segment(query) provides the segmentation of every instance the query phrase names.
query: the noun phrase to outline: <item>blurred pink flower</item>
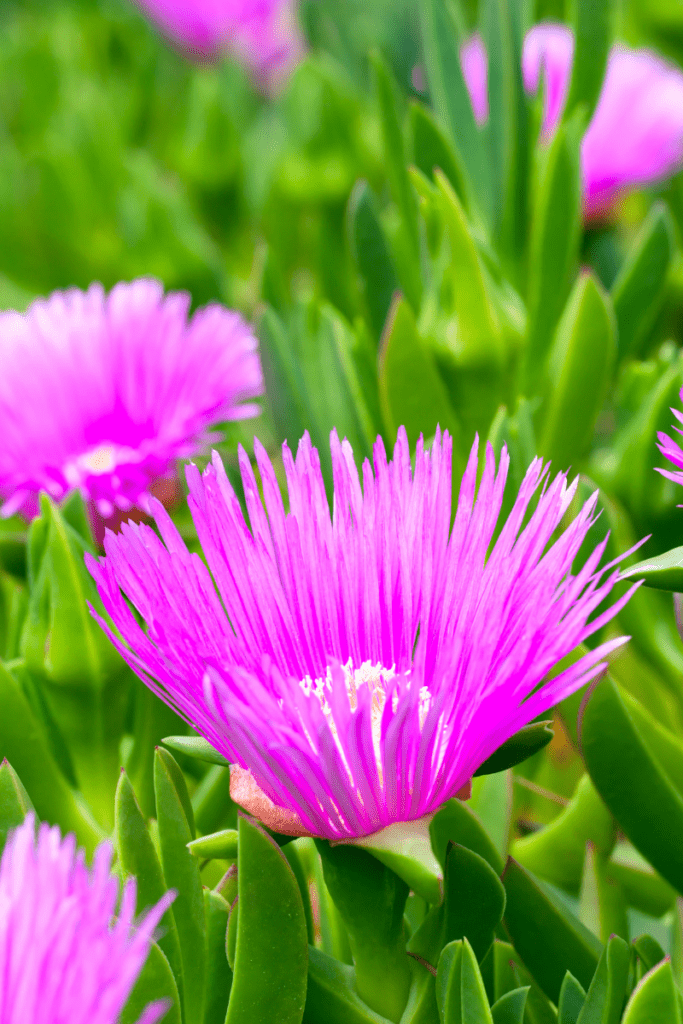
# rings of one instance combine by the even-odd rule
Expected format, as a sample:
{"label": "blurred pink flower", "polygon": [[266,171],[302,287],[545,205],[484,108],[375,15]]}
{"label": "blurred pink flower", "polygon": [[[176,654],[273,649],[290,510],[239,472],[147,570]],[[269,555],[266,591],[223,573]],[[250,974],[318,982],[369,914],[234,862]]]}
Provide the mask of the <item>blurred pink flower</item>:
{"label": "blurred pink flower", "polygon": [[[608,214],[623,191],[656,182],[676,172],[683,164],[683,73],[650,51],[614,46],[610,55],[600,99],[583,139],[581,149],[584,213],[587,221]],[[525,37],[522,64],[524,85],[529,94],[537,91],[543,78],[544,90],[542,133],[547,140],[551,137],[561,117],[567,96],[573,61],[574,41],[571,29],[562,24],[544,23],[533,27]],[[487,58],[481,37],[474,35],[461,48],[462,67],[477,122],[482,125],[488,119]]]}
{"label": "blurred pink flower", "polygon": [[[119,907],[119,881],[110,871],[113,852],[110,843],[102,843],[95,852],[92,870],[85,865],[83,851],[76,851],[73,834],[62,838],[58,828],[41,823],[36,840],[34,816],[29,814],[22,825],[9,835],[0,863],[0,1022],[11,1024],[115,1024],[146,961],[156,928],[174,896],[170,892],[136,923],[135,919],[136,885],[133,878],[125,883]],[[149,1004],[137,1024],[153,1024],[163,1016],[168,1006],[163,1001]]]}
{"label": "blurred pink flower", "polygon": [[[679,445],[664,432],[658,432],[658,449],[677,469],[671,470],[655,467],[660,474],[678,484],[683,484],[683,451]],[[671,411],[679,424],[683,424],[683,412],[672,407]],[[679,435],[683,435],[683,429],[679,426],[672,427]],[[683,388],[679,396],[683,402]]]}
{"label": "blurred pink flower", "polygon": [[205,449],[216,436],[206,428],[221,421],[256,415],[258,406],[240,403],[263,393],[262,375],[254,333],[238,314],[216,304],[198,310],[188,322],[189,296],[184,293],[164,293],[162,284],[149,278],[116,285],[107,296],[97,283],[84,292],[74,289],[34,302],[25,315],[9,312],[0,315],[0,496],[5,500],[0,512],[4,517],[19,512],[29,519],[37,513],[39,491],[45,491],[57,501],[73,488],[79,490],[93,511],[111,524],[134,507],[148,512],[152,486],[176,476],[176,461]]}
{"label": "blurred pink flower", "polygon": [[248,67],[259,84],[268,88],[274,88],[292,69],[303,53],[303,40],[297,24],[295,0],[136,0],[141,9],[157,23],[163,32],[189,54],[204,59],[216,57],[223,51],[230,51]]}
{"label": "blurred pink flower", "polygon": [[[406,433],[401,428],[391,463],[379,438],[360,479],[349,443],[331,435],[335,498],[330,513],[317,452],[305,434],[295,459],[283,445],[289,513],[285,509],[273,466],[263,448],[255,442],[264,499],[245,451],[239,454],[250,528],[217,454],[203,473],[188,466],[189,504],[206,560],[190,553],[159,502],[154,514],[162,540],[150,526],[131,524],[105,538],[106,558],[86,560],[116,632],[98,618],[123,656],[147,685],[185,717],[231,764],[234,799],[277,831],[350,841],[435,812],[446,799],[467,791],[473,773],[510,735],[601,672],[605,656],[626,640],[615,636],[549,679],[556,665],[618,612],[632,591],[593,617],[619,577],[613,565],[597,569],[607,541],[598,544],[575,576],[571,568],[593,521],[596,493],[569,525],[558,534],[577,487],[560,474],[551,482],[540,458],[530,466],[506,523],[498,524],[510,459],[503,449],[497,473],[493,451],[488,445],[479,487],[477,442],[473,445],[451,530],[451,438],[438,432],[430,452],[418,443],[413,471]],[[128,601],[147,624],[142,629]]]}

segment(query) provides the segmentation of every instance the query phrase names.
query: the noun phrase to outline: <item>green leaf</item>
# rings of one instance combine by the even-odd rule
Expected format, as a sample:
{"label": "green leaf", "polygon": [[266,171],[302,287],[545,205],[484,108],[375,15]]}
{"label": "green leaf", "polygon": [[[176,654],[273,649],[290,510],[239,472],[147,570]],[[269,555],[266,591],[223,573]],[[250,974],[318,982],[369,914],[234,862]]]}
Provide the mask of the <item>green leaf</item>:
{"label": "green leaf", "polygon": [[527,225],[528,133],[526,97],[522,77],[522,3],[518,0],[485,0],[480,9],[480,20],[488,57],[488,87],[489,115],[487,130],[490,145],[497,232],[504,251],[517,256],[524,247]]}
{"label": "green leaf", "polygon": [[596,788],[629,839],[646,858],[679,892],[683,892],[683,798],[674,787],[641,737],[614,682],[607,678],[597,686],[584,712],[581,733],[582,748],[586,765]]}
{"label": "green leaf", "polygon": [[567,970],[561,987],[558,1006],[558,1024],[577,1024],[579,1016],[586,997],[586,992],[580,984]]}
{"label": "green leaf", "polygon": [[[115,799],[115,825],[114,838],[117,856],[123,876],[136,878],[137,894],[137,914],[157,903],[167,890],[160,861],[146,822],[138,804],[131,784],[126,773],[122,771]],[[162,933],[158,942],[169,962],[182,994],[182,962],[178,934],[172,906],[164,915],[161,922]]]}
{"label": "green leaf", "polygon": [[5,757],[0,766],[0,855],[4,847],[8,834],[23,823],[25,816],[34,809],[31,801],[19,778]]}
{"label": "green leaf", "polygon": [[156,943],[151,943],[149,954],[119,1019],[119,1024],[138,1024],[144,1010],[149,1003],[162,999],[169,1003],[163,1018],[164,1024],[181,1024],[180,999],[175,979],[166,956]]}
{"label": "green leaf", "polygon": [[182,986],[185,1024],[202,1024],[205,975],[205,928],[203,895],[198,863],[187,848],[187,844],[194,838],[194,832],[191,807],[183,776],[175,761],[167,751],[157,748],[155,756],[154,777],[161,860],[166,885],[178,892],[172,908],[177,927],[182,961]]}
{"label": "green leaf", "polygon": [[201,761],[224,767],[229,767],[229,763],[226,758],[214,749],[202,736],[171,736],[163,738],[162,743],[170,749]]}
{"label": "green leaf", "polygon": [[567,299],[571,282],[578,259],[581,230],[581,189],[579,163],[579,133],[562,124],[557,131],[550,145],[539,152],[540,163],[539,178],[533,191],[533,203],[529,249],[528,294],[529,313],[526,356],[524,369],[527,395],[533,394],[546,359],[561,312]]}
{"label": "green leaf", "polygon": [[236,860],[238,853],[238,832],[234,829],[226,829],[194,840],[188,843],[188,848],[193,855],[201,859],[217,859]]}
{"label": "green leaf", "polygon": [[239,914],[238,918],[233,981],[225,1024],[300,1024],[303,1018],[307,984],[308,954],[306,922],[298,884],[280,849],[255,822],[241,814],[239,820],[238,866]]}
{"label": "green leaf", "polygon": [[388,67],[377,50],[371,56],[382,124],[386,169],[394,199],[401,216],[401,232],[405,240],[405,248],[408,253],[409,272],[404,283],[406,293],[417,312],[421,301],[420,248],[417,200],[408,175],[403,134],[397,110],[396,87]]}
{"label": "green leaf", "polygon": [[549,356],[547,372],[547,395],[544,406],[542,426],[539,437],[539,453],[552,460],[554,471],[567,469],[585,450],[591,441],[595,422],[602,406],[612,371],[616,352],[615,323],[610,299],[592,272],[584,271],[579,277],[563,312]]}
{"label": "green leaf", "polygon": [[580,893],[580,921],[605,943],[613,935],[617,935],[628,942],[629,937],[628,905],[618,880],[610,873],[606,856],[597,851],[592,843],[588,842],[586,846],[586,853]]}
{"label": "green leaf", "polygon": [[506,993],[497,1000],[491,1007],[491,1013],[493,1024],[523,1024],[529,989],[528,987],[521,987]]}
{"label": "green leaf", "polygon": [[433,436],[438,425],[448,430],[457,438],[459,434],[458,422],[432,356],[419,334],[413,313],[405,300],[398,296],[393,303],[388,317],[380,353],[379,372],[380,400],[388,434],[394,437],[400,425],[405,427],[412,447],[421,433],[427,439]]}
{"label": "green leaf", "polygon": [[43,493],[40,500],[42,525],[31,524],[39,535],[38,544],[30,544],[29,573],[29,605],[22,636],[22,652],[29,670],[40,680],[42,692],[50,713],[67,744],[80,789],[98,818],[108,830],[113,824],[112,809],[120,765],[119,747],[125,728],[131,676],[130,670],[88,610],[88,601],[98,612],[103,610],[94,582],[84,565],[84,555],[93,553],[92,545],[70,526],[57,506]]}
{"label": "green leaf", "polygon": [[569,11],[575,42],[571,81],[565,110],[567,117],[579,103],[583,107],[584,119],[588,122],[598,102],[606,69],[611,39],[611,0],[570,0]]}
{"label": "green leaf", "polygon": [[362,999],[375,1011],[398,1022],[406,1003],[410,981],[410,964],[405,952],[405,940],[403,915],[409,891],[407,884],[377,859],[358,846],[344,844],[332,846],[326,841],[318,840],[316,845],[321,857],[326,885],[347,929],[356,972],[356,988]]}
{"label": "green leaf", "polygon": [[483,960],[493,943],[495,932],[502,920],[506,901],[504,886],[496,873],[484,858],[466,847],[451,843],[447,857],[444,881],[444,898],[443,911],[444,933],[447,942],[457,939],[467,938],[479,962]]}
{"label": "green leaf", "polygon": [[311,862],[310,849],[306,850],[304,839],[303,843],[294,841],[284,845],[279,844],[286,859],[296,879],[300,893],[305,916],[308,942],[312,945],[315,941],[315,926],[311,901],[310,884],[313,878],[313,872]]}
{"label": "green leaf", "polygon": [[439,960],[436,983],[436,996],[441,1024],[493,1024],[491,1013],[484,985],[477,960],[467,938],[445,945]]}
{"label": "green leaf", "polygon": [[444,871],[433,852],[429,827],[422,818],[416,821],[396,823],[375,834],[356,840],[355,845],[367,850],[378,860],[397,874],[409,887],[412,891],[420,895],[429,903],[440,903],[443,895],[440,875]]}
{"label": "green leaf", "polygon": [[368,313],[370,327],[377,344],[381,338],[393,297],[399,286],[396,270],[383,229],[380,224],[373,194],[366,181],[358,181],[350,196],[347,214],[347,229],[352,257],[360,276],[363,296]]}
{"label": "green leaf", "polygon": [[670,962],[665,960],[643,977],[631,995],[622,1019],[622,1024],[658,1024],[665,1021],[669,1024],[681,1024],[681,1014]]}
{"label": "green leaf", "polygon": [[434,175],[438,188],[438,203],[450,238],[451,254],[448,271],[453,294],[454,306],[458,320],[458,362],[463,365],[500,365],[505,355],[503,341],[498,317],[488,292],[481,259],[460,201],[444,174],[437,170]]}
{"label": "green leaf", "polygon": [[551,897],[532,876],[513,859],[509,858],[503,877],[507,897],[504,924],[514,946],[536,981],[550,999],[556,1004],[565,974],[568,970],[587,988],[597,966],[602,947],[598,940],[568,911]]}
{"label": "green leaf", "polygon": [[578,1018],[577,1024],[619,1024],[621,1013],[626,997],[629,978],[630,950],[628,943],[617,936],[612,936],[604,949]]}
{"label": "green leaf", "polygon": [[232,981],[232,973],[226,956],[226,936],[230,909],[223,897],[211,890],[205,888],[204,893],[207,951],[203,1024],[224,1024]]}
{"label": "green leaf", "polygon": [[7,668],[0,662],[0,758],[7,759],[20,777],[40,820],[59,825],[63,833],[74,831],[80,844],[90,856],[104,835],[87,807],[67,785],[49,749],[44,732],[17,682]]}
{"label": "green leaf", "polygon": [[584,775],[578,784],[576,792],[568,805],[549,825],[515,842],[512,847],[512,854],[522,866],[567,890],[577,892],[581,882],[587,841],[591,842],[600,853],[608,855],[614,847],[616,832],[612,817],[593,785],[588,775]]}
{"label": "green leaf", "polygon": [[531,723],[520,730],[508,740],[475,771],[474,776],[487,775],[499,772],[514,767],[544,748],[553,738],[552,720]]}
{"label": "green leaf", "polygon": [[309,422],[309,418],[302,375],[289,342],[286,329],[272,308],[266,308],[258,322],[259,352],[263,367],[268,402],[279,438],[288,442],[290,448],[295,449]]}
{"label": "green leaf", "polygon": [[430,833],[433,851],[442,868],[445,872],[447,850],[449,841],[466,847],[476,853],[486,861],[498,876],[502,873],[504,862],[476,814],[466,803],[456,799],[451,799],[445,803],[435,815],[430,824]]}
{"label": "green leaf", "polygon": [[659,943],[651,935],[645,934],[634,940],[633,944],[637,954],[644,964],[646,972],[650,970],[665,959],[666,955]]}
{"label": "green leaf", "polygon": [[484,136],[476,124],[469,95],[462,72],[459,52],[460,38],[452,19],[446,0],[421,0],[420,4],[424,55],[431,98],[438,116],[449,136],[461,164],[466,169],[470,194],[476,195],[486,217],[491,221],[493,208],[493,177],[491,163]]}
{"label": "green leaf", "polygon": [[420,103],[413,101],[409,108],[409,130],[411,142],[410,150],[412,163],[428,178],[434,180],[435,169],[440,169],[445,175],[464,206],[466,206],[464,172],[458,162],[458,158],[450,142],[444,134],[429,110]]}
{"label": "green leaf", "polygon": [[683,592],[683,547],[677,547],[657,556],[643,560],[625,569],[621,570],[620,577],[632,581],[643,580],[646,586],[661,590],[677,592]]}
{"label": "green leaf", "polygon": [[197,832],[204,835],[212,834],[222,828],[237,828],[237,806],[230,797],[230,773],[228,768],[214,766],[209,769],[192,794],[192,802]]}
{"label": "green leaf", "polygon": [[[508,770],[493,775],[476,777],[472,783],[472,795],[467,805],[477,816],[498,854],[500,867],[495,868],[500,875],[508,852],[510,835],[512,824],[513,796],[513,780],[512,771]],[[482,850],[478,850],[482,856],[488,857]]]}
{"label": "green leaf", "polygon": [[649,866],[643,862],[642,866],[635,866],[611,859],[607,866],[606,872],[608,880],[613,880],[620,888],[628,905],[652,917],[660,918],[673,906],[677,892]]}
{"label": "green leaf", "polygon": [[388,1019],[375,1012],[362,1001],[356,991],[353,968],[328,955],[312,946],[309,946],[308,984],[303,1024],[388,1024]]}
{"label": "green leaf", "polygon": [[665,204],[656,202],[646,217],[622,267],[611,288],[611,293],[618,326],[618,346],[620,356],[639,356],[649,333],[661,309],[665,297],[668,275],[676,248],[674,227],[671,215]]}

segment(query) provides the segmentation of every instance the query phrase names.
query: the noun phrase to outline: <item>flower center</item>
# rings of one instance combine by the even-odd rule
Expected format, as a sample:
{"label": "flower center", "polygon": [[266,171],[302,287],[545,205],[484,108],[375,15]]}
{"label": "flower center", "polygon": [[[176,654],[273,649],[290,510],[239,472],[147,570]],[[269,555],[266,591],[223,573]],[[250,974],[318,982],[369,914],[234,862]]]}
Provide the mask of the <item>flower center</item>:
{"label": "flower center", "polygon": [[102,475],[113,471],[117,463],[116,456],[116,446],[112,443],[103,443],[83,455],[78,460],[81,468],[94,475]]}

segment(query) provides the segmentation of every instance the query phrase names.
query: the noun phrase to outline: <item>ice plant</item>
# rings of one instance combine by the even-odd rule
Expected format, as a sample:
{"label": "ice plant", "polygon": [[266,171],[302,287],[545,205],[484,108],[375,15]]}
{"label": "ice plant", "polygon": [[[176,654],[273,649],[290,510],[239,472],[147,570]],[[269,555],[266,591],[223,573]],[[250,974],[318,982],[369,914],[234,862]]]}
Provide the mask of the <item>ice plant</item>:
{"label": "ice plant", "polygon": [[215,436],[207,428],[221,421],[254,415],[258,407],[241,403],[262,393],[262,376],[254,333],[238,314],[215,304],[198,311],[188,320],[189,296],[183,293],[164,293],[162,284],[149,278],[116,285],[107,296],[97,283],[84,292],[74,289],[34,302],[24,316],[16,312],[0,313],[0,499],[4,499],[0,514],[8,516],[18,512],[31,519],[37,512],[39,491],[45,491],[58,500],[74,488],[106,522],[136,506],[147,512],[153,485],[166,478],[175,478],[176,462],[205,448]]}
{"label": "ice plant", "polygon": [[[660,474],[678,484],[683,484],[683,451],[679,445],[664,432],[658,432],[658,449],[677,469],[671,470],[665,468],[655,467]],[[683,424],[683,412],[672,407],[671,411],[679,424]],[[679,434],[683,434],[683,430],[676,426],[672,428]],[[683,388],[679,396],[683,402]]]}
{"label": "ice plant", "polygon": [[[263,505],[249,458],[241,450],[240,459],[250,529],[217,455],[203,473],[188,466],[189,503],[208,566],[186,548],[168,515],[157,502],[154,512],[162,540],[148,525],[130,524],[105,539],[106,558],[87,562],[116,631],[102,623],[134,670],[233,764],[234,798],[263,821],[281,831],[349,841],[429,814],[466,786],[481,763],[522,726],[597,675],[623,637],[603,643],[549,680],[548,673],[572,650],[614,616],[631,592],[589,621],[614,584],[619,571],[597,570],[605,544],[599,544],[575,576],[570,570],[594,517],[595,494],[554,542],[550,543],[577,488],[560,473],[551,483],[540,459],[529,467],[511,513],[494,542],[509,463],[504,449],[497,469],[489,445],[475,501],[478,458],[476,441],[460,487],[457,513],[451,530],[451,438],[438,432],[430,452],[418,443],[413,471],[405,431],[400,431],[391,463],[379,438],[374,448],[374,471],[366,461],[360,480],[349,444],[331,436],[335,500],[330,514],[317,452],[305,434],[295,458],[282,446],[290,511],[286,512],[271,462],[257,441],[255,453],[263,488]],[[126,597],[146,621],[147,632],[138,625]]]}
{"label": "ice plant", "polygon": [[[135,922],[136,887],[134,879],[125,883],[119,904],[119,881],[111,874],[112,846],[103,842],[95,852],[92,870],[85,865],[83,851],[76,851],[74,835],[61,836],[58,828],[41,823],[36,837],[34,816],[29,814],[22,825],[9,835],[0,863],[0,1023],[9,1024],[115,1024],[147,958],[155,930],[173,897],[170,893]],[[163,1001],[149,1004],[137,1024],[151,1024],[161,1019],[167,1007]]]}
{"label": "ice plant", "polygon": [[303,42],[297,25],[295,0],[137,0],[139,7],[156,22],[164,33],[191,56],[207,59],[213,58],[225,51],[230,51],[248,67],[259,84],[269,88],[276,85],[292,68],[303,52]]}
{"label": "ice plant", "polygon": [[[633,50],[617,44],[611,51],[600,98],[581,145],[584,212],[587,221],[608,214],[624,191],[656,182],[673,174],[683,165],[683,73],[649,50]],[[536,93],[543,79],[544,91],[542,133],[547,138],[551,137],[561,117],[566,101],[573,63],[574,41],[571,29],[562,24],[543,23],[533,27],[525,37],[522,61],[523,81],[528,94]],[[462,68],[477,122],[482,125],[488,119],[487,56],[480,36],[474,36],[467,41],[461,51]]]}

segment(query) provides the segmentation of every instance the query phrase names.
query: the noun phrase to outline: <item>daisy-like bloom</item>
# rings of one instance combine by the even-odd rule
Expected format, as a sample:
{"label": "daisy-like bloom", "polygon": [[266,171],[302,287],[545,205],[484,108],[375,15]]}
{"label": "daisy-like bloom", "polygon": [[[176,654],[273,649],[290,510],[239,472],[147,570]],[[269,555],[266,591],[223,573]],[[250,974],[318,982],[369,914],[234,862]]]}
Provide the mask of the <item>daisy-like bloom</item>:
{"label": "daisy-like bloom", "polygon": [[154,20],[165,34],[189,55],[203,59],[212,59],[227,51],[231,52],[249,68],[258,84],[268,89],[273,88],[286,77],[303,54],[303,41],[298,27],[294,0],[136,0],[142,11]]}
{"label": "daisy-like bloom", "polygon": [[70,490],[78,489],[95,514],[113,525],[134,506],[148,512],[152,486],[175,479],[177,461],[207,449],[215,435],[206,429],[217,422],[255,415],[259,407],[242,402],[262,394],[263,384],[256,339],[250,327],[235,313],[215,304],[196,312],[188,322],[189,295],[165,292],[158,281],[143,279],[116,285],[108,295],[97,283],[84,292],[74,289],[34,302],[25,315],[9,312],[0,314],[0,495],[3,517],[19,512],[28,520],[38,513],[38,495],[42,490],[58,501]]}
{"label": "daisy-like bloom", "polygon": [[[0,1022],[7,1024],[115,1024],[146,961],[156,928],[174,896],[170,892],[139,921],[135,920],[136,888],[134,879],[125,883],[119,904],[119,882],[111,873],[112,846],[103,842],[95,852],[92,870],[85,865],[83,850],[76,851],[74,835],[62,838],[58,828],[41,823],[37,837],[32,813],[8,838],[0,863]],[[152,1024],[162,1018],[168,1006],[162,1001],[148,1005],[138,1024]]]}
{"label": "daisy-like bloom", "polygon": [[[611,51],[599,102],[582,141],[581,154],[584,213],[586,220],[597,219],[609,214],[620,197],[627,190],[654,183],[672,175],[683,165],[683,74],[650,51],[630,49],[617,44]],[[561,117],[567,97],[573,63],[574,39],[570,28],[563,24],[543,23],[533,27],[525,37],[522,62],[525,90],[532,95],[544,81],[544,95],[542,132],[545,139],[551,138]],[[482,125],[488,119],[487,56],[480,36],[473,36],[461,49],[463,71],[477,122]]]}
{"label": "daisy-like bloom", "polygon": [[[287,514],[270,460],[256,442],[264,505],[248,457],[241,450],[240,459],[250,529],[218,456],[202,474],[188,466],[189,504],[208,565],[187,550],[165,510],[157,503],[155,517],[162,539],[147,525],[129,524],[105,539],[106,558],[87,562],[118,635],[102,623],[130,665],[155,692],[180,712],[233,766],[233,793],[237,802],[277,831],[350,841],[434,813],[445,800],[465,790],[480,764],[522,726],[600,673],[604,657],[626,638],[609,640],[548,681],[549,670],[616,613],[631,593],[587,622],[614,584],[619,571],[597,570],[605,545],[599,544],[575,577],[569,572],[593,519],[595,494],[555,542],[550,543],[576,491],[561,474],[548,484],[548,469],[537,459],[528,470],[511,513],[494,542],[510,459],[503,449],[498,471],[489,445],[475,501],[478,460],[476,441],[460,489],[457,513],[451,530],[451,438],[438,432],[430,452],[419,442],[412,471],[408,441],[402,428],[390,463],[380,438],[374,445],[374,470],[366,461],[360,480],[349,444],[331,436],[335,500],[330,514],[317,451],[305,434],[295,458],[283,447],[289,509]],[[137,623],[124,594],[148,624],[146,633]]]}
{"label": "daisy-like bloom", "polygon": [[[683,451],[679,445],[664,432],[658,432],[658,449],[677,469],[671,470],[655,467],[660,474],[678,484],[683,484]],[[671,411],[679,424],[683,425],[683,412],[672,407]],[[674,425],[675,432],[683,435],[683,428]],[[683,402],[683,388],[679,396]]]}

